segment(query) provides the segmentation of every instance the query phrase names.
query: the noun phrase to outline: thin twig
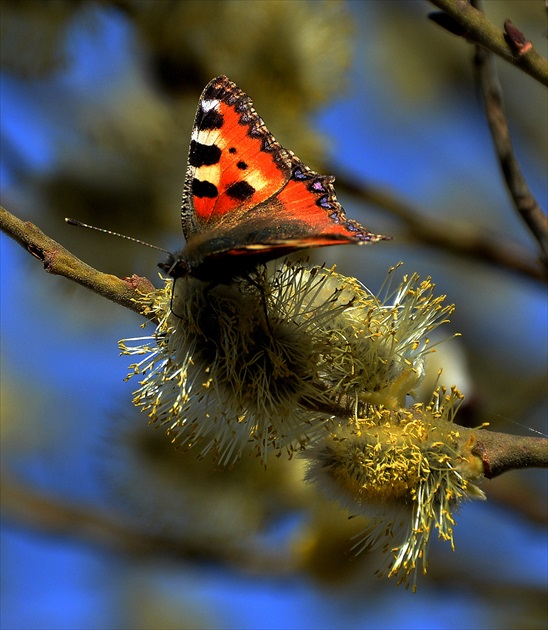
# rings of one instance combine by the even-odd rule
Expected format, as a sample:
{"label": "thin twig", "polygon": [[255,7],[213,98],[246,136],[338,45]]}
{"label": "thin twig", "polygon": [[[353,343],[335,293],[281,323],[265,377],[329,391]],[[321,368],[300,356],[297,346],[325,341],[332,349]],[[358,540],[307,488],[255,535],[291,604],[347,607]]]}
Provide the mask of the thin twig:
{"label": "thin twig", "polygon": [[476,53],[474,59],[476,71],[476,79],[483,97],[486,115],[497,155],[507,187],[517,211],[540,244],[544,263],[548,266],[548,217],[543,212],[529,188],[526,182],[514,153],[504,109],[502,92],[497,73],[495,61],[492,54],[481,46],[476,46]]}
{"label": "thin twig", "polygon": [[83,262],[55,241],[46,235],[33,223],[19,219],[0,206],[0,229],[17,242],[39,260],[43,263],[45,270],[49,273],[62,276],[75,282],[114,302],[143,315],[142,308],[135,300],[144,293],[149,293],[155,289],[148,279],[134,275],[130,278],[121,279],[113,275],[100,272]]}
{"label": "thin twig", "polygon": [[[509,42],[508,35],[491,23],[485,15],[470,5],[469,0],[430,0],[432,4],[443,10],[449,16],[452,21],[462,29],[462,34],[467,40],[485,47],[520,69],[543,84],[548,86],[548,61],[532,45],[519,50]],[[450,29],[455,33],[457,29]]]}
{"label": "thin twig", "polygon": [[[461,256],[493,265],[500,269],[505,269],[532,279],[545,281],[548,279],[546,271],[537,259],[532,258],[529,251],[505,238],[501,238],[494,234],[483,232],[461,223],[444,221],[424,216],[415,208],[386,190],[374,185],[362,183],[357,184],[356,179],[338,172],[336,181],[337,190],[357,197],[367,203],[378,206],[405,222],[410,237],[428,245]],[[327,172],[339,171],[331,168]]]}

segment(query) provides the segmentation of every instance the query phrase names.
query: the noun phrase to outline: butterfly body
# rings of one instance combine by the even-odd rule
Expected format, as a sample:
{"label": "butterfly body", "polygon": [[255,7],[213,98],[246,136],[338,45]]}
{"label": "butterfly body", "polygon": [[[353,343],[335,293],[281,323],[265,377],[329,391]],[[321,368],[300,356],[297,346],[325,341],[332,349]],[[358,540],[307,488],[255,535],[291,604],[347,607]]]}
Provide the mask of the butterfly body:
{"label": "butterfly body", "polygon": [[183,197],[181,217],[186,246],[181,253],[161,265],[173,278],[189,275],[205,281],[226,282],[253,269],[257,265],[304,248],[344,244],[359,244],[384,240],[388,237],[373,234],[354,221],[347,219],[343,209],[336,199],[332,183],[334,178],[316,173],[276,141],[254,109],[250,98],[225,76],[219,76],[207,85],[200,99],[192,134]]}

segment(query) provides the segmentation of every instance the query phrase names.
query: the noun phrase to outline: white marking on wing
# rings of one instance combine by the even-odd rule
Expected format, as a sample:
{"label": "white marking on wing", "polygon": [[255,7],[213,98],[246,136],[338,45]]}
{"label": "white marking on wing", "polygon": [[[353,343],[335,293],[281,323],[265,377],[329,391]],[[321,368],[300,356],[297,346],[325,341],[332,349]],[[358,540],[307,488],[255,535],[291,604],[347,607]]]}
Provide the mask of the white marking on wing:
{"label": "white marking on wing", "polygon": [[216,99],[211,99],[213,100],[203,100],[201,104],[201,106],[204,112],[208,112],[212,110],[217,110],[219,106],[220,102],[220,101]]}

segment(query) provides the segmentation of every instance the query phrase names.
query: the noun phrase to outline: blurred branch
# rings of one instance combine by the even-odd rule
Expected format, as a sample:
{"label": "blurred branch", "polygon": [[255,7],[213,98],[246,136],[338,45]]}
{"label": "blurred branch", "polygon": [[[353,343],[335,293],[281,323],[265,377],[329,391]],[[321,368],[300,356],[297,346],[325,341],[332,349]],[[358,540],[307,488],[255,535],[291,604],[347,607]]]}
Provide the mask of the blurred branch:
{"label": "blurred branch", "polygon": [[499,162],[509,191],[516,209],[540,245],[544,262],[548,266],[548,218],[543,212],[530,190],[526,182],[514,153],[503,105],[503,96],[496,69],[495,61],[492,54],[482,46],[477,46],[474,60],[476,71],[476,79],[483,97],[486,115]]}
{"label": "blurred branch", "polygon": [[536,437],[526,437],[489,431],[474,432],[477,441],[471,452],[481,458],[485,477],[491,479],[509,470],[533,467],[538,468],[548,468],[548,438]]}
{"label": "blurred branch", "polygon": [[521,43],[516,35],[519,31],[509,21],[505,25],[506,34],[490,22],[484,14],[473,7],[468,0],[431,0],[429,1],[446,13],[430,15],[431,19],[451,32],[464,37],[471,42],[478,44],[490,50],[548,87],[548,61],[528,42]]}
{"label": "blurred branch", "polygon": [[83,262],[55,241],[47,236],[33,223],[19,219],[0,206],[0,229],[17,242],[35,257],[42,262],[47,272],[65,277],[83,286],[108,299],[142,315],[142,311],[135,300],[143,293],[153,292],[154,287],[149,280],[134,275],[130,278],[121,279],[113,275],[100,272]]}
{"label": "blurred branch", "polygon": [[[368,203],[378,206],[400,219],[405,223],[412,238],[445,251],[494,265],[498,268],[506,269],[536,280],[548,280],[546,272],[536,259],[532,258],[529,251],[510,242],[507,237],[501,238],[478,230],[456,222],[451,223],[424,216],[415,208],[386,190],[371,184],[359,184],[350,176],[338,174],[336,180],[337,190],[357,197]],[[333,168],[326,171],[332,172]]]}
{"label": "blurred branch", "polygon": [[[288,573],[296,570],[296,559],[290,554],[271,554],[247,541],[243,547],[201,544],[183,539],[179,540],[136,526],[134,520],[128,524],[123,522],[118,514],[91,506],[80,506],[44,494],[17,482],[4,472],[2,476],[2,518],[17,527],[25,527],[48,535],[72,539],[120,553],[132,554],[141,557],[154,557],[165,556],[185,561],[213,561],[225,563],[241,570],[274,574]],[[481,459],[485,476],[490,479],[512,469],[532,467],[548,467],[548,439],[524,437],[488,431],[479,431],[462,428],[462,438],[464,442],[473,434],[475,443],[472,453]]]}
{"label": "blurred branch", "polygon": [[223,562],[240,569],[255,572],[286,573],[295,569],[288,556],[279,553],[271,554],[261,549],[257,551],[247,540],[244,548],[233,549],[229,545],[199,544],[184,540],[178,540],[151,532],[148,525],[145,531],[136,526],[133,520],[130,525],[123,523],[118,515],[92,506],[80,506],[46,495],[16,481],[3,472],[1,489],[2,503],[2,518],[17,527],[25,527],[51,536],[72,539],[110,551],[134,555],[142,558],[166,556],[171,559],[176,558],[182,561],[209,561]]}

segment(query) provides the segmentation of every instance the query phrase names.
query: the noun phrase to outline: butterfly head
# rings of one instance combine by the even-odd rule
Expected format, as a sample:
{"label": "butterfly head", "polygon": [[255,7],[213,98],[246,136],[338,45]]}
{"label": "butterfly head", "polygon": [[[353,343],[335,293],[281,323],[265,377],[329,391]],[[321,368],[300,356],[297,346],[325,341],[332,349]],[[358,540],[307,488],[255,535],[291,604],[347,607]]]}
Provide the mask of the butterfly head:
{"label": "butterfly head", "polygon": [[167,273],[167,275],[175,279],[177,278],[189,276],[191,271],[190,266],[184,257],[180,254],[175,254],[169,253],[168,258],[164,261],[158,264],[158,267]]}

